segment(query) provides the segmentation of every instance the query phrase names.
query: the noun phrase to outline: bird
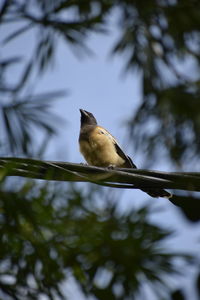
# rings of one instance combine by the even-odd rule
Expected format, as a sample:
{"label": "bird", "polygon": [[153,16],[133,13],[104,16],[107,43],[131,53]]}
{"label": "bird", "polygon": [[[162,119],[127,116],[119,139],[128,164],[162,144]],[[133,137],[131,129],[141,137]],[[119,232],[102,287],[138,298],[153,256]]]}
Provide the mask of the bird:
{"label": "bird", "polygon": [[[92,166],[103,167],[108,167],[112,168],[116,167],[121,168],[137,168],[130,157],[126,155],[119,145],[116,139],[104,128],[98,124],[96,119],[92,113],[82,109],[80,109],[81,117],[81,122],[79,138],[79,148],[81,153],[85,159],[88,164]],[[168,192],[161,188],[151,188],[141,188],[141,190],[145,192],[152,197],[159,197],[170,198],[173,196]]]}

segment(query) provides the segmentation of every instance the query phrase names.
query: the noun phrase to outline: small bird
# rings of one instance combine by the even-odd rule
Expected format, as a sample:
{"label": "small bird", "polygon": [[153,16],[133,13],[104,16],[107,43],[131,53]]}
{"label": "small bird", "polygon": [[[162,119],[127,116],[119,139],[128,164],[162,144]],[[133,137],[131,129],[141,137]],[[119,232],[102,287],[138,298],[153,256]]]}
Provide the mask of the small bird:
{"label": "small bird", "polygon": [[[108,167],[131,168],[137,168],[130,157],[124,153],[116,140],[107,130],[102,127],[98,125],[96,120],[92,113],[82,109],[80,109],[81,117],[81,126],[80,130],[79,141],[80,151],[89,165],[101,167]],[[173,195],[163,189],[159,188],[142,188],[141,190],[147,193],[153,197],[162,197],[169,198]]]}

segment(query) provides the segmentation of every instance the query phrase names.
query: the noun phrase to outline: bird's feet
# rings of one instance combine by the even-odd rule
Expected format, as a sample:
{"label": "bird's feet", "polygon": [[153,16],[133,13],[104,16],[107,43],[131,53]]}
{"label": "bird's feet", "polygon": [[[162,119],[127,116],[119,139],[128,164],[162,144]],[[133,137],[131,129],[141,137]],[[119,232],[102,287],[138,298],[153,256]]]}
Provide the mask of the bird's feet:
{"label": "bird's feet", "polygon": [[112,169],[112,170],[116,168],[116,166],[112,164],[111,164],[106,168],[111,169]]}

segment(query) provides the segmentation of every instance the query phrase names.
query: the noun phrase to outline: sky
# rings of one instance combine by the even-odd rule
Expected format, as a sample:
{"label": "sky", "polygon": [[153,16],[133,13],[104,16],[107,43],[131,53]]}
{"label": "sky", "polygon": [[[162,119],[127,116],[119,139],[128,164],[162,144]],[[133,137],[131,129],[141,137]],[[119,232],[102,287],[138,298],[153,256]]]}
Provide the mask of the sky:
{"label": "sky", "polygon": [[[45,155],[45,160],[52,160],[67,161],[77,163],[85,162],[79,151],[78,144],[78,138],[80,126],[80,108],[84,109],[93,113],[99,124],[107,129],[118,139],[119,143],[128,154],[132,157],[135,164],[140,167],[143,163],[145,153],[133,153],[130,145],[135,142],[127,139],[127,129],[125,125],[126,120],[131,117],[141,98],[140,73],[123,73],[124,58],[117,56],[112,58],[109,54],[114,42],[118,35],[118,31],[114,28],[109,35],[91,34],[88,40],[89,47],[93,50],[94,54],[89,56],[75,55],[72,49],[67,47],[61,40],[59,41],[54,67],[49,68],[45,74],[41,75],[35,74],[37,78],[37,83],[34,87],[35,93],[66,89],[68,92],[66,96],[53,103],[52,110],[65,121],[61,124],[54,124],[59,134],[49,143],[47,151]],[[129,190],[123,192],[122,196],[119,202],[119,210],[123,211],[133,207],[139,207],[142,205],[152,203],[156,209],[161,208],[159,212],[152,214],[151,221],[164,226],[168,229],[175,229],[176,233],[174,237],[167,241],[168,246],[173,249],[185,252],[190,251],[195,253],[199,253],[199,224],[192,224],[184,218],[179,209],[165,199],[154,199],[147,196],[142,192],[137,190]],[[8,57],[13,54],[24,54],[28,56],[31,54],[29,50],[37,37],[33,31],[19,38],[7,45],[7,51],[0,54],[3,58]],[[190,270],[189,275],[182,279],[187,288],[186,293],[190,294],[192,287],[190,279],[196,270]],[[164,160],[162,164],[154,165],[154,169],[168,171],[168,165]],[[10,25],[0,32],[0,36],[5,36],[12,28]],[[18,75],[18,68],[13,68],[13,81]],[[175,287],[178,282],[171,282]],[[38,134],[38,140],[42,137]]]}

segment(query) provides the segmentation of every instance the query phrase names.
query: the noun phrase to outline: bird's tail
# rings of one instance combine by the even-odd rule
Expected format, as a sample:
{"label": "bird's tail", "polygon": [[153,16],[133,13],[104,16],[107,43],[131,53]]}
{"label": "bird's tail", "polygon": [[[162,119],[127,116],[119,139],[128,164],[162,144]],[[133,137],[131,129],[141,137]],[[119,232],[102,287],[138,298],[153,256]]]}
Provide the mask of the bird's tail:
{"label": "bird's tail", "polygon": [[172,194],[168,192],[163,189],[157,188],[142,188],[141,190],[145,192],[152,197],[161,197],[168,198],[168,199],[172,197]]}
{"label": "bird's tail", "polygon": [[[168,198],[168,199],[172,197],[172,194],[168,192],[163,189],[159,188],[141,188],[141,190],[145,192],[152,197],[161,197]],[[129,167],[133,168],[137,168],[135,164],[133,163],[132,159],[128,156],[127,156],[129,164]]]}

